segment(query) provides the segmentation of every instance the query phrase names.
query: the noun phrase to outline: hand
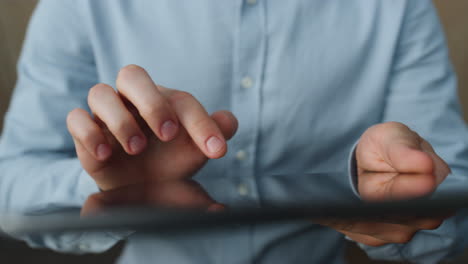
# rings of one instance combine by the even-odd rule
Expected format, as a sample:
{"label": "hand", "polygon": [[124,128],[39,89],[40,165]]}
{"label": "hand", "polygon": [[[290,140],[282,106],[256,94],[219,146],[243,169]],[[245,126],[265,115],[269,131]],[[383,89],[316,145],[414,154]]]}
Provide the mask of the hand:
{"label": "hand", "polygon": [[[164,181],[187,179],[203,166],[209,158],[220,158],[227,152],[226,141],[233,136],[237,128],[237,119],[228,111],[219,111],[210,116],[199,102],[188,93],[157,86],[143,68],[131,65],[121,70],[116,81],[118,92],[108,85],[99,84],[90,89],[88,103],[94,117],[82,109],[76,109],[70,112],[67,118],[67,125],[74,141],[78,157],[83,167],[94,180],[105,195],[116,197],[115,193],[120,189],[122,193],[127,193],[130,189],[136,193],[140,190],[128,186],[155,186]],[[152,192],[145,187],[145,193]],[[115,195],[109,194],[111,189]]]}
{"label": "hand", "polygon": [[[430,144],[416,133],[401,123],[389,122],[371,127],[363,134],[358,144],[356,152],[358,179],[358,192],[364,200],[371,201],[396,200],[416,198],[432,193],[441,182],[447,177],[450,172],[448,165],[436,154]],[[320,221],[319,223],[329,226],[346,235],[355,241],[372,246],[379,246],[389,243],[404,243],[409,242],[417,231],[427,229],[436,229],[446,217],[442,216],[437,216],[430,218],[421,218],[414,216],[399,219],[391,218],[380,221]]]}
{"label": "hand", "polygon": [[165,208],[184,208],[205,209],[210,212],[215,211],[224,210],[224,206],[215,202],[198,183],[190,179],[183,179],[181,180],[176,180],[152,182],[131,185],[108,191],[94,194],[89,197],[82,208],[81,215],[86,216],[101,212],[105,209],[115,206],[141,205],[144,204]]}

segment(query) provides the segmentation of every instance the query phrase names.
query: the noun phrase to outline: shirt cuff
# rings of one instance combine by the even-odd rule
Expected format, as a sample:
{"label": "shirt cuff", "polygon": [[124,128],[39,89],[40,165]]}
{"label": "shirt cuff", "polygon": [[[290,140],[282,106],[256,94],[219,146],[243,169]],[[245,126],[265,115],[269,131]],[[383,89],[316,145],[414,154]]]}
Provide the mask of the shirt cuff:
{"label": "shirt cuff", "polygon": [[357,168],[356,151],[359,140],[353,145],[353,146],[350,153],[348,157],[348,168],[349,182],[352,190],[355,195],[360,199],[362,199],[361,198],[358,191],[358,177]]}

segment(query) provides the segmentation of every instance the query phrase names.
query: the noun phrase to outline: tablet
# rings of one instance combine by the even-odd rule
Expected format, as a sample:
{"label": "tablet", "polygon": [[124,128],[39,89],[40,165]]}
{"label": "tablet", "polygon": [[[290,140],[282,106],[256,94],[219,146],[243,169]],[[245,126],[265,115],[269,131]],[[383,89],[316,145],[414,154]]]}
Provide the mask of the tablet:
{"label": "tablet", "polygon": [[92,216],[84,217],[79,217],[79,209],[40,215],[22,215],[12,213],[0,215],[0,224],[7,233],[17,236],[59,232],[75,232],[132,231],[150,234],[161,232],[185,233],[191,231],[200,231],[205,232],[221,229],[228,229],[233,226],[259,224],[267,224],[296,221],[308,221],[319,218],[374,220],[391,216],[427,216],[444,215],[458,209],[468,207],[468,184],[461,180],[459,182],[453,181],[448,186],[443,186],[432,196],[412,200],[368,203],[360,200],[352,193],[345,174],[339,173],[323,173],[319,174],[284,174],[269,178],[270,183],[263,186],[275,189],[272,193],[263,197],[260,204],[232,206],[222,212],[212,212],[154,207],[141,207],[113,208]]}

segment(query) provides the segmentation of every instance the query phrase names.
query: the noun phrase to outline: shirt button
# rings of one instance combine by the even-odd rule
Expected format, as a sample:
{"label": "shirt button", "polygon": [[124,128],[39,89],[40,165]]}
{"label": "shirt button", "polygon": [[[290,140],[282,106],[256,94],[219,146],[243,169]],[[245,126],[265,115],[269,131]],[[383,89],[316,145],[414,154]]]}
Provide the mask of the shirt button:
{"label": "shirt button", "polygon": [[257,3],[257,0],[247,0],[247,3],[251,5],[253,5]]}
{"label": "shirt button", "polygon": [[241,80],[241,84],[243,88],[247,89],[252,87],[253,86],[253,82],[252,78],[247,76],[248,77],[245,77]]}
{"label": "shirt button", "polygon": [[236,159],[240,161],[242,161],[246,160],[247,156],[247,152],[243,150],[239,150],[236,154]]}
{"label": "shirt button", "polygon": [[244,196],[248,195],[249,192],[248,187],[244,184],[242,183],[238,185],[237,190],[239,194],[239,195]]}

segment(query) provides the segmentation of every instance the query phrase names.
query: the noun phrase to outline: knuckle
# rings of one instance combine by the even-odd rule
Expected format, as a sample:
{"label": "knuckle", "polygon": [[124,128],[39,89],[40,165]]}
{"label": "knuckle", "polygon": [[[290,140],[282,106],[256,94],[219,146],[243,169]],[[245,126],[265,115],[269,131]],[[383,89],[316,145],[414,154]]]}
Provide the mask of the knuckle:
{"label": "knuckle", "polygon": [[82,130],[82,131],[79,136],[79,140],[84,144],[89,144],[95,141],[98,137],[99,133],[100,132],[93,128],[87,128],[89,129]]}
{"label": "knuckle", "polygon": [[78,116],[82,115],[84,110],[79,108],[76,108],[72,110],[68,113],[66,120],[67,124],[69,124],[69,125],[74,123]]}
{"label": "knuckle", "polygon": [[191,93],[184,91],[174,91],[169,95],[169,99],[172,103],[176,103],[180,101],[193,100],[195,100],[195,98]]}
{"label": "knuckle", "polygon": [[106,124],[111,132],[114,134],[116,135],[114,136],[120,135],[125,133],[125,131],[128,131],[131,121],[128,120],[128,118],[123,117],[116,121],[110,124]]}
{"label": "knuckle", "polygon": [[117,83],[127,80],[130,80],[135,77],[134,76],[142,74],[146,74],[146,73],[145,69],[139,66],[134,64],[130,64],[130,65],[125,66],[122,68],[120,70],[117,77]]}
{"label": "knuckle", "polygon": [[78,138],[81,131],[83,131],[80,120],[83,120],[83,117],[86,117],[88,114],[84,109],[76,108],[71,111],[68,114],[66,118],[66,125],[69,132],[74,138]]}
{"label": "knuckle", "polygon": [[208,118],[200,118],[193,120],[193,122],[189,125],[189,129],[195,132],[204,132],[209,131],[206,129],[210,129],[211,131],[212,124],[212,120]]}
{"label": "knuckle", "polygon": [[93,102],[91,101],[95,98],[99,98],[103,96],[111,90],[113,91],[113,88],[106,84],[100,83],[98,84],[97,84],[90,89],[88,95],[88,102]]}
{"label": "knuckle", "polygon": [[131,114],[129,113],[125,113],[127,114],[123,114],[116,120],[111,121],[113,122],[106,123],[106,125],[111,132],[115,136],[122,139],[125,137],[128,137],[136,133],[138,133],[139,128],[135,120]]}
{"label": "knuckle", "polygon": [[158,103],[147,103],[139,107],[139,113],[145,120],[149,120],[162,115],[168,112],[168,110],[166,106],[160,102],[156,102]]}

